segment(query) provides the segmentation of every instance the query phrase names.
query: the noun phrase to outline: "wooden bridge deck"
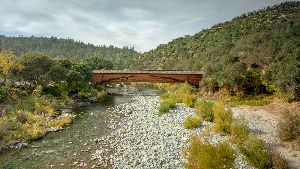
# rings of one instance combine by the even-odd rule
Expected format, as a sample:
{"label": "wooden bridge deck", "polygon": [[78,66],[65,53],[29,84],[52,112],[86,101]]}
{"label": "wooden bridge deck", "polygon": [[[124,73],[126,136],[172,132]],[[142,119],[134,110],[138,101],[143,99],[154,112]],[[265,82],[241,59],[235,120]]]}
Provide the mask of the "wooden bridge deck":
{"label": "wooden bridge deck", "polygon": [[202,78],[203,72],[197,71],[171,71],[149,70],[136,71],[124,70],[94,70],[93,73],[92,78],[92,82],[93,84],[106,82],[139,82],[160,83],[176,83],[187,82],[197,87],[199,86],[199,82]]}

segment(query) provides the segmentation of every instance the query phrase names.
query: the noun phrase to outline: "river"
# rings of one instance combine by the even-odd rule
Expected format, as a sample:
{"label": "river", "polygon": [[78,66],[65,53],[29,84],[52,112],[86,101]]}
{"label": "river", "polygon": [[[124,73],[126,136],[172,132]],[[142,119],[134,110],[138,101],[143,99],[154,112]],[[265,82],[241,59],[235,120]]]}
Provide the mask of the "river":
{"label": "river", "polygon": [[78,115],[72,124],[64,130],[57,132],[53,132],[48,134],[41,139],[33,142],[27,147],[19,150],[15,149],[5,153],[0,156],[0,168],[10,169],[19,168],[31,169],[34,168],[74,168],[75,164],[81,163],[86,168],[90,168],[94,163],[91,159],[91,154],[97,149],[97,145],[94,139],[110,133],[113,130],[107,127],[112,119],[115,121],[121,121],[121,116],[116,115],[109,111],[113,106],[130,101],[133,96],[127,95],[105,95],[102,100],[98,103],[93,104],[80,108],[76,112]]}

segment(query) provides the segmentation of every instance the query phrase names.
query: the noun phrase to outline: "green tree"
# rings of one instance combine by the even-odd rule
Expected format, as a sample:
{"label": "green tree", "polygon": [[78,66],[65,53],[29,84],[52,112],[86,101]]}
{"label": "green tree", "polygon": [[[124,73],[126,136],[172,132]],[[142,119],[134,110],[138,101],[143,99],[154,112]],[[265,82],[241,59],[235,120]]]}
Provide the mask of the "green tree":
{"label": "green tree", "polygon": [[2,86],[6,84],[8,78],[12,73],[13,70],[18,70],[18,71],[22,69],[23,67],[22,65],[17,63],[16,60],[16,58],[14,54],[11,50],[4,50],[0,52],[0,86]]}
{"label": "green tree", "polygon": [[38,85],[46,86],[50,81],[51,83],[52,79],[50,75],[50,71],[55,63],[54,62],[49,56],[43,53],[37,52],[30,52],[23,55],[22,56],[20,62],[24,67],[25,68],[20,71],[19,76],[20,80],[24,81],[25,82],[30,84],[28,85],[32,88]]}

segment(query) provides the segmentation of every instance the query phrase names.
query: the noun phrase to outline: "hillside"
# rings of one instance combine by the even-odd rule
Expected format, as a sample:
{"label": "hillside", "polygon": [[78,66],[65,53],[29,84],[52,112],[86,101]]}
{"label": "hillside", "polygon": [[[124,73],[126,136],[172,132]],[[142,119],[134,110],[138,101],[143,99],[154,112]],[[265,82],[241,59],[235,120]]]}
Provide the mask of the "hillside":
{"label": "hillside", "polygon": [[173,40],[167,44],[160,45],[155,49],[143,54],[135,59],[140,63],[144,63],[138,68],[143,69],[202,70],[206,73],[206,82],[210,87],[211,90],[217,90],[219,87],[228,89],[231,94],[251,94],[268,93],[277,91],[284,94],[288,94],[290,98],[299,98],[300,90],[300,57],[300,2],[286,2],[279,5],[248,13],[235,18],[230,21],[218,24],[209,29],[203,30],[192,36],[186,36]]}
{"label": "hillside", "polygon": [[14,51],[17,56],[19,56],[30,51],[36,51],[43,52],[49,55],[54,57],[58,56],[73,57],[84,58],[92,56],[101,56],[109,60],[113,61],[115,68],[126,68],[125,65],[127,65],[127,60],[129,60],[134,56],[138,54],[133,48],[124,47],[122,48],[115,47],[111,45],[109,46],[96,46],[92,44],[86,44],[82,42],[71,40],[73,39],[59,39],[55,37],[48,38],[44,37],[33,37],[35,36],[27,37],[10,37],[0,36],[0,49],[10,49]]}
{"label": "hillside", "polygon": [[155,49],[145,53],[141,54],[137,52],[132,48],[125,47],[119,48],[112,46],[95,46],[92,44],[86,44],[69,39],[60,39],[53,37],[49,38],[41,37],[10,37],[0,36],[0,49],[11,49],[19,56],[29,51],[37,51],[44,52],[51,56],[64,56],[72,58],[85,58],[91,56],[101,56],[111,61],[114,69],[149,69],[180,70],[200,70],[206,73],[204,81],[209,90],[214,91],[218,91],[218,89],[226,89],[230,94],[243,96],[250,95],[280,93],[291,99],[300,99],[300,46],[300,2],[286,2],[281,4],[271,7],[241,15],[229,21],[215,25],[209,29],[203,30],[192,36],[181,37],[172,41],[167,44],[160,45]]}

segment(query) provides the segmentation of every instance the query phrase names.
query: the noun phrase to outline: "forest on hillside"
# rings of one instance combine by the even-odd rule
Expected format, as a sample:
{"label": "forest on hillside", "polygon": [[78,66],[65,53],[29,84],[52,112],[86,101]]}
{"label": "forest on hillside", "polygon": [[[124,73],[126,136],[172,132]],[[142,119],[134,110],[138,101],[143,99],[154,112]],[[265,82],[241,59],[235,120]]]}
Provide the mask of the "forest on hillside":
{"label": "forest on hillside", "polygon": [[0,36],[0,50],[9,49],[13,51],[18,57],[27,52],[34,51],[43,52],[51,57],[62,58],[70,58],[73,60],[79,60],[90,57],[102,57],[108,60],[112,63],[114,69],[124,69],[183,70],[200,70],[205,72],[204,85],[207,86],[207,90],[214,92],[223,89],[231,95],[235,95],[243,97],[248,95],[269,94],[277,93],[285,96],[290,100],[299,100],[300,96],[300,46],[300,2],[295,1],[293,2],[287,2],[260,10],[244,14],[224,23],[217,24],[210,28],[201,31],[192,36],[188,36],[178,38],[166,44],[159,45],[157,48],[142,54],[137,52],[132,48],[125,47],[119,48],[112,46],[95,46],[91,44],[86,44],[69,39],[60,39],[53,37],[49,38],[37,37],[10,37]]}
{"label": "forest on hillside", "polygon": [[230,21],[218,24],[209,29],[203,30],[192,36],[181,37],[170,42],[168,44],[160,45],[155,49],[138,56],[136,60],[138,64],[132,66],[132,68],[148,69],[201,70],[205,72],[205,83],[211,91],[216,91],[221,88],[226,90],[233,95],[255,95],[263,93],[279,93],[285,95],[292,100],[300,98],[300,2],[286,2],[281,4],[270,7],[238,16]]}
{"label": "forest on hillside", "polygon": [[83,59],[89,57],[102,57],[109,60],[113,61],[115,66],[121,69],[125,69],[128,64],[127,61],[138,54],[133,47],[129,47],[125,46],[123,48],[119,48],[112,45],[106,46],[107,45],[96,46],[90,43],[86,44],[82,42],[78,41],[74,41],[73,39],[64,39],[53,37],[49,38],[45,37],[33,37],[35,36],[27,37],[21,37],[23,36],[15,37],[7,37],[3,35],[0,35],[0,50],[6,50],[8,49],[13,51],[16,56],[20,56],[26,53],[35,51],[44,53],[52,57],[69,58],[73,60],[78,60]]}

